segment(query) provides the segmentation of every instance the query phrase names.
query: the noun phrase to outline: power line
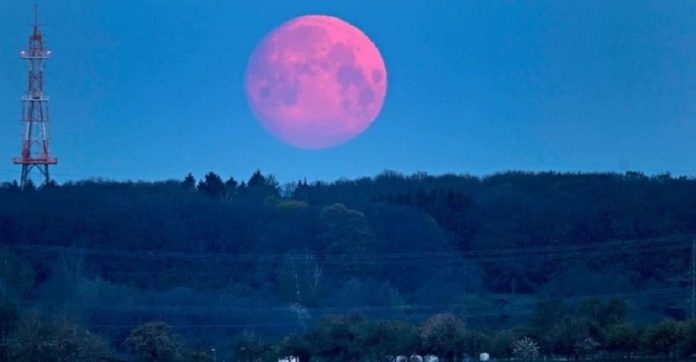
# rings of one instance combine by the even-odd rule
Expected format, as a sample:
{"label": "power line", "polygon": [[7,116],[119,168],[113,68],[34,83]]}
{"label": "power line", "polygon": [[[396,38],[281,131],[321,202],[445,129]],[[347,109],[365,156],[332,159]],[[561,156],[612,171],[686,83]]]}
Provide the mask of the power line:
{"label": "power line", "polygon": [[[51,172],[51,176],[52,175],[68,178],[74,178],[74,180],[68,180],[68,182],[73,181],[77,182],[97,180],[105,180],[119,182],[126,182],[135,180],[130,177],[114,176],[110,176],[106,177],[92,174],[92,175],[80,173],[68,172],[70,173],[60,172]],[[17,174],[17,170],[5,169],[0,168],[0,173],[7,174]]]}
{"label": "power line", "polygon": [[[457,313],[460,317],[467,318],[528,315],[535,311],[536,303],[549,299],[536,298],[522,302],[518,305],[506,308],[502,308],[495,306],[472,306],[462,303],[423,305],[418,309],[408,311],[409,306],[359,306],[308,308],[307,311],[323,316],[335,313],[379,313],[383,316],[386,311],[405,311],[409,317],[426,317],[437,311],[454,309],[460,307],[466,309]],[[170,315],[203,315],[207,317],[223,316],[234,317],[227,314],[219,314],[231,310],[245,312],[244,317],[249,318],[249,312],[260,312],[265,313],[258,317],[267,320],[272,317],[267,313],[276,311],[293,312],[289,307],[250,307],[246,308],[232,307],[220,307],[216,308],[193,306],[175,306],[159,305],[133,306],[86,305],[79,303],[71,303],[72,306],[81,310],[90,310],[155,311],[161,314]],[[634,292],[593,294],[563,298],[564,301],[579,301],[592,298],[600,298],[619,297],[628,302],[646,300],[654,300],[666,297],[673,297],[684,290],[677,288],[664,288]],[[175,329],[190,329],[250,327],[298,327],[299,322],[291,323],[285,322],[239,323],[222,323],[172,324]],[[86,324],[90,328],[121,329],[129,329],[139,326],[139,324]],[[49,303],[29,303],[30,306],[45,306]],[[219,313],[210,313],[210,309]],[[178,309],[187,309],[182,311]]]}
{"label": "power line", "polygon": [[[82,303],[78,301],[62,303],[63,307],[68,306],[78,308],[82,310],[107,310],[140,311],[147,312],[154,311],[169,314],[206,314],[238,312],[242,313],[255,312],[269,313],[274,312],[293,312],[293,305],[261,307],[257,306],[217,306],[154,304],[116,304]],[[336,313],[348,311],[361,312],[381,312],[393,310],[405,311],[436,310],[459,308],[465,308],[469,311],[486,310],[491,309],[500,310],[506,308],[492,305],[472,305],[468,303],[440,303],[438,304],[414,304],[392,305],[361,305],[314,307],[302,307],[303,310],[316,313]],[[640,300],[646,298],[675,296],[685,291],[681,288],[658,288],[647,290],[589,294],[560,298],[566,302],[575,302],[595,298],[599,299],[618,298],[626,300]],[[546,297],[536,297],[518,301],[518,305],[514,305],[508,308],[534,307],[538,302],[555,299]],[[57,307],[56,303],[40,302],[25,302],[17,304],[30,307]]]}
{"label": "power line", "polygon": [[[470,267],[472,262],[477,262],[487,264],[505,263],[515,261],[527,261],[525,262],[560,260],[594,257],[608,257],[618,255],[632,255],[668,253],[687,249],[687,246],[665,246],[639,249],[595,251],[580,254],[572,253],[525,256],[521,255],[482,258],[453,256],[453,257],[436,259],[432,258],[423,259],[413,258],[382,263],[377,259],[367,261],[358,259],[335,260],[326,262],[320,259],[301,262],[294,259],[263,259],[256,262],[252,261],[239,261],[219,260],[217,261],[232,264],[250,264],[272,266],[281,266],[284,262],[291,260],[302,266],[316,267],[324,270],[328,268],[333,271],[353,271],[357,268],[363,271],[370,267],[382,270],[387,269],[442,269],[462,267]],[[179,275],[191,277],[196,275],[219,276],[230,275],[231,271],[214,271],[206,270],[200,272],[196,270],[175,271],[164,269],[159,265],[158,270],[144,271],[102,270],[104,275],[114,274],[119,275],[150,275],[168,277]],[[287,274],[292,272],[281,269],[274,272],[278,274]],[[205,261],[208,265],[213,261]]]}
{"label": "power line", "polygon": [[[390,260],[397,262],[409,259],[422,260],[426,259],[443,260],[473,259],[477,261],[486,261],[526,259],[552,258],[583,256],[625,254],[644,253],[664,250],[671,251],[684,249],[688,246],[686,236],[677,237],[641,239],[588,244],[581,246],[565,246],[542,248],[537,247],[527,248],[517,248],[477,251],[421,252],[399,253],[352,254],[348,255],[328,254],[275,254],[271,253],[245,254],[198,252],[186,252],[155,250],[114,250],[91,248],[34,244],[8,243],[2,244],[9,248],[26,251],[103,256],[114,256],[126,258],[165,260],[202,260],[208,262],[266,263],[275,264],[283,260],[291,260],[297,262],[309,261],[314,262],[319,260],[324,264],[341,264],[361,262],[374,262]],[[638,245],[656,241],[659,245]],[[620,250],[620,246],[628,247]]]}
{"label": "power line", "polygon": [[[357,262],[364,261],[390,260],[390,265],[405,266],[413,266],[404,262],[398,263],[393,260],[394,255],[410,258],[406,262],[429,265],[422,260],[442,261],[441,265],[431,265],[438,268],[460,265],[468,259],[478,261],[488,261],[533,260],[594,255],[609,256],[620,254],[634,254],[668,252],[686,249],[685,236],[679,236],[588,244],[581,247],[563,246],[544,248],[513,248],[487,251],[481,255],[467,252],[464,257],[454,256],[450,253],[436,253],[424,256],[417,253],[390,253],[371,255],[366,254],[354,256]],[[23,244],[3,244],[8,247],[31,252],[64,253],[74,253],[101,256],[116,256],[132,258],[145,258],[159,260],[190,260],[210,262],[210,258],[220,261],[234,263],[259,263],[258,257],[262,261],[284,256],[280,254],[240,254],[188,253],[160,251],[153,252],[95,249],[58,246]],[[472,316],[485,316],[486,312],[492,316],[529,313],[536,299],[506,307],[486,306],[477,307],[464,303],[404,305],[396,306],[345,306],[314,308],[306,309],[315,313],[325,313],[345,311],[367,313],[378,313],[388,311],[401,311],[412,316],[422,313],[449,308],[464,308]],[[78,302],[66,305],[81,309],[138,311],[177,314],[201,314],[210,315],[214,312],[254,312],[289,311],[289,307],[232,307],[145,305],[92,305]],[[684,289],[668,288],[636,292],[612,293],[579,296],[561,299],[572,300],[594,297],[622,297],[627,300],[639,300],[672,297],[677,293],[683,293]],[[312,255],[299,255],[303,258],[311,257],[333,259],[333,266],[344,266],[356,261],[333,255]],[[694,242],[696,238],[692,238],[692,276],[694,272]],[[186,270],[187,275],[195,275],[195,270]],[[31,303],[36,307],[42,307],[37,303]],[[695,290],[692,283],[692,297]],[[213,275],[203,273],[199,275]]]}

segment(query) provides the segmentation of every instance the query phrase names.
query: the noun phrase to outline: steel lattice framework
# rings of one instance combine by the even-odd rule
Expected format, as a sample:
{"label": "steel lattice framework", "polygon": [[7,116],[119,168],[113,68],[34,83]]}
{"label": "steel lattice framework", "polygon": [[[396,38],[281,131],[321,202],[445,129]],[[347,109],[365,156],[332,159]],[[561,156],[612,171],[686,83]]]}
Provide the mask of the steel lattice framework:
{"label": "steel lattice framework", "polygon": [[35,4],[34,13],[34,22],[33,33],[29,36],[29,49],[21,51],[21,57],[28,62],[28,93],[22,97],[22,120],[24,127],[21,155],[13,159],[13,163],[21,166],[21,176],[20,181],[21,187],[25,187],[31,180],[31,171],[35,169],[39,171],[42,180],[40,185],[45,185],[50,182],[49,165],[57,165],[57,158],[51,156],[49,149],[49,135],[48,131],[49,115],[49,99],[44,93],[44,70],[45,62],[50,56],[52,52],[45,47],[43,36],[39,28],[38,19],[38,9]]}

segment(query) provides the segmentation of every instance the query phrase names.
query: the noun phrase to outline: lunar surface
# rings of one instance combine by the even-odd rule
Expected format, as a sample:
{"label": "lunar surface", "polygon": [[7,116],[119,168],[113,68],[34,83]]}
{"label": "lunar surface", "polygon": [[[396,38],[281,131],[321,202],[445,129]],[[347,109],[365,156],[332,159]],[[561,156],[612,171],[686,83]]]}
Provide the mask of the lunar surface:
{"label": "lunar surface", "polygon": [[246,94],[252,110],[265,129],[280,140],[300,148],[314,149],[332,147],[348,141],[365,131],[380,113],[387,89],[387,73],[383,59],[374,43],[359,29],[338,18],[319,15],[309,15],[292,19],[272,31],[259,43],[250,59],[246,74]]}

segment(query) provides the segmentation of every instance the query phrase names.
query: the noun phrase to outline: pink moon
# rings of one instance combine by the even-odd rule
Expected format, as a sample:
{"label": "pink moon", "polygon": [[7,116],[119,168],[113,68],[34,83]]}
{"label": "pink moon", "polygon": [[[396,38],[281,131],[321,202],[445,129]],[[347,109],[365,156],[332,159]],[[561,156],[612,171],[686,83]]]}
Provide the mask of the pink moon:
{"label": "pink moon", "polygon": [[275,137],[292,146],[308,149],[318,149],[331,147],[347,142],[365,131],[376,118],[382,109],[387,87],[387,75],[383,58],[374,43],[359,29],[336,17],[317,15],[308,15],[291,19],[270,32],[258,45],[251,56],[246,73],[246,93],[251,109],[263,127]]}

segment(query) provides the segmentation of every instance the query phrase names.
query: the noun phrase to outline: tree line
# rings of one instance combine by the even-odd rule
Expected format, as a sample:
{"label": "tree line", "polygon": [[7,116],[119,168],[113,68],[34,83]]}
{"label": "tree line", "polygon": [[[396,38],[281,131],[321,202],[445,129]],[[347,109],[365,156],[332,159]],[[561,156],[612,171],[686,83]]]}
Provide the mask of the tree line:
{"label": "tree line", "polygon": [[[0,335],[9,336],[10,327],[36,312],[50,329],[72,320],[62,333],[88,339],[76,326],[92,328],[118,352],[123,354],[132,329],[153,320],[170,324],[191,349],[198,344],[215,345],[229,352],[232,337],[251,327],[259,340],[273,340],[292,334],[303,336],[332,315],[362,315],[368,325],[377,320],[404,321],[417,329],[432,315],[446,311],[466,321],[467,331],[510,330],[524,324],[539,301],[561,299],[573,310],[587,297],[619,296],[626,302],[627,321],[638,328],[672,318],[678,325],[687,317],[685,272],[689,270],[689,249],[696,225],[696,180],[668,175],[536,173],[508,172],[489,176],[402,174],[387,171],[373,177],[329,182],[302,180],[282,185],[272,176],[257,171],[244,181],[214,174],[157,182],[123,182],[88,180],[21,189],[13,182],[0,185],[0,304],[17,311],[15,321],[1,325]],[[563,353],[543,335],[524,333],[515,335],[515,341],[525,336],[538,345],[542,354],[564,354],[576,347],[569,341]],[[591,340],[608,346],[596,333]],[[575,319],[568,329],[577,330]]]}
{"label": "tree line", "polygon": [[633,325],[626,317],[626,304],[620,299],[588,299],[573,309],[561,301],[549,301],[537,304],[533,313],[526,324],[506,329],[490,329],[470,328],[465,320],[452,313],[434,314],[419,323],[400,320],[377,320],[358,315],[337,315],[324,318],[303,333],[294,333],[272,339],[249,330],[230,336],[225,349],[215,348],[212,344],[203,342],[192,343],[177,333],[176,327],[163,322],[149,322],[132,328],[123,341],[110,341],[69,319],[28,314],[17,320],[11,319],[12,311],[2,308],[2,323],[14,325],[4,337],[0,357],[8,361],[67,361],[84,362],[111,361],[153,361],[168,362],[229,360],[243,362],[273,362],[294,357],[302,361],[335,362],[382,361],[396,361],[400,355],[410,361],[419,360],[417,356],[435,356],[440,361],[476,360],[484,352],[496,360],[534,361],[539,360],[658,360],[689,359],[696,355],[696,320],[678,321],[668,320],[640,326]]}

